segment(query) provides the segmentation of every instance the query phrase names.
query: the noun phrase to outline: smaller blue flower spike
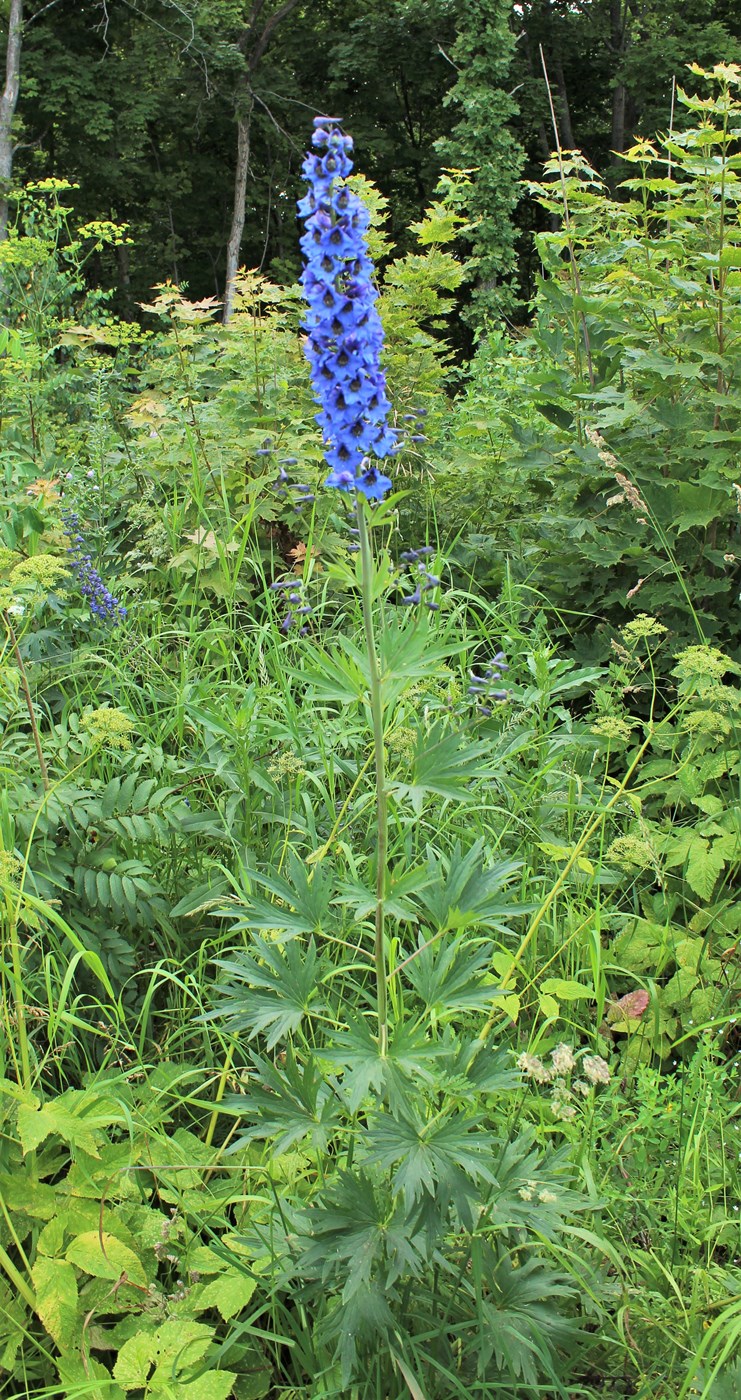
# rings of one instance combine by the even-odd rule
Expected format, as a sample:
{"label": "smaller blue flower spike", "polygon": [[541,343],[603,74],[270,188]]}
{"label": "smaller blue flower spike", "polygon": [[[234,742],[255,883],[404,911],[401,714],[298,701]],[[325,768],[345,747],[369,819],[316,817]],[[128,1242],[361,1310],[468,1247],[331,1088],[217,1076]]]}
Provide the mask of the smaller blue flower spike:
{"label": "smaller blue flower spike", "polygon": [[85,597],[93,614],[114,626],[127,617],[127,611],[106,587],[97,570],[93,567],[91,554],[85,552],[85,542],[78,516],[73,510],[62,509],[62,516],[65,534],[71,542],[67,551],[71,568],[77,577],[81,594]]}
{"label": "smaller blue flower spike", "polygon": [[352,139],[343,133],[336,118],[316,117],[312,142],[316,153],[309,153],[302,168],[310,188],[297,207],[307,227],[300,243],[307,262],[301,279],[307,306],[304,327],[307,333],[306,352],[311,368],[312,385],[321,410],[316,417],[324,435],[326,459],[331,469],[325,485],[347,492],[357,491],[370,500],[381,500],[393,485],[372,460],[391,456],[398,448],[397,435],[387,422],[391,408],[380,362],[384,332],[375,304],[377,297],[365,235],[370,218],[361,200],[344,183],[352,169]]}

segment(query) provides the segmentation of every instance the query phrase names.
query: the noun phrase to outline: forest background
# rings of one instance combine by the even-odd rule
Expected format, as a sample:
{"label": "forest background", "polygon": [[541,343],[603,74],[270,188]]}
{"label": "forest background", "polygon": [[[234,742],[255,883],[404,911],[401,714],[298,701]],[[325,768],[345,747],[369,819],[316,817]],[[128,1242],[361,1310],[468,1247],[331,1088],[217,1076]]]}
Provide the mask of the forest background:
{"label": "forest background", "polygon": [[[679,6],[660,1],[598,0],[572,4],[543,0],[515,6],[466,0],[369,0],[361,9],[351,0],[251,4],[228,0],[59,0],[37,4],[23,6],[22,81],[13,130],[16,177],[22,182],[56,175],[78,183],[70,202],[81,224],[104,218],[128,226],[131,242],[93,258],[88,275],[98,286],[115,286],[115,309],[131,316],[154,284],[169,278],[195,298],[224,294],[228,245],[242,224],[238,260],[282,282],[295,280],[300,268],[295,213],[307,122],[316,110],[335,109],[353,133],[365,173],[389,201],[390,233],[395,250],[408,251],[411,225],[430,205],[442,167],[491,166],[487,210],[489,271],[515,279],[507,310],[525,320],[535,267],[530,232],[543,218],[516,180],[536,177],[555,144],[540,51],[549,69],[562,147],[578,150],[614,186],[625,170],[618,157],[639,136],[670,128],[673,83],[690,63],[736,62],[741,55],[741,12],[733,0],[691,0]],[[516,263],[507,256],[509,215],[515,220]]]}
{"label": "forest background", "polygon": [[[729,0],[533,0],[2,0],[0,131],[0,1392],[19,1400],[500,1399],[738,1400],[741,1389],[741,1178],[738,1011],[741,982],[741,652],[738,623],[741,564],[741,7]],[[382,503],[330,489],[305,350],[298,202],[314,117],[330,110],[355,140],[351,189],[366,205],[394,434],[391,496]]]}

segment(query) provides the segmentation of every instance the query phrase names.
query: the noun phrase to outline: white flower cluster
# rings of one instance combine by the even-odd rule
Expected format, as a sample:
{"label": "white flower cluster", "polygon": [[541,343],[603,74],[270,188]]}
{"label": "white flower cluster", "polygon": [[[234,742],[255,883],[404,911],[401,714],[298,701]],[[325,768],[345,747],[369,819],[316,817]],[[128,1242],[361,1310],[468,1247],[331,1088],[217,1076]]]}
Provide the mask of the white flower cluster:
{"label": "white flower cluster", "polygon": [[[570,1046],[560,1042],[551,1053],[549,1065],[541,1057],[524,1051],[517,1060],[517,1066],[526,1077],[537,1084],[551,1086],[551,1110],[557,1121],[570,1122],[577,1116],[576,1096],[588,1097],[593,1087],[610,1084],[610,1070],[606,1061],[598,1055],[584,1055],[580,1061]],[[569,1078],[577,1068],[581,1070],[582,1077],[574,1079]]]}

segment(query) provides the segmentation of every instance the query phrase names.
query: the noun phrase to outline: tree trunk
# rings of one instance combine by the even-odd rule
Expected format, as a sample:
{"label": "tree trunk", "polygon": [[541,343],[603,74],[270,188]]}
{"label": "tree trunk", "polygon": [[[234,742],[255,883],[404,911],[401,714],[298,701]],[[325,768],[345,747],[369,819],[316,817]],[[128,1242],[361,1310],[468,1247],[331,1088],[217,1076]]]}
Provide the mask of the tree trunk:
{"label": "tree trunk", "polygon": [[611,150],[619,155],[625,149],[626,139],[626,109],[628,101],[628,93],[621,75],[621,68],[630,44],[630,15],[627,0],[611,0],[610,9],[610,49],[615,61],[615,75],[612,97]]}
{"label": "tree trunk", "polygon": [[235,281],[239,266],[240,253],[245,221],[246,192],[250,152],[250,128],[253,103],[252,93],[248,93],[248,101],[241,103],[237,119],[237,151],[232,218],[226,253],[226,271],[223,316],[223,324],[228,324],[234,308],[235,292]]}
{"label": "tree trunk", "polygon": [[23,12],[23,0],[10,0],[6,62],[6,74],[4,91],[0,100],[0,241],[5,240],[7,233],[9,208],[8,199],[11,184],[14,151],[12,135],[12,124],[19,97]]}
{"label": "tree trunk", "polygon": [[613,88],[612,100],[611,151],[619,155],[625,149],[625,122],[626,100],[626,89],[624,83],[619,83]]}
{"label": "tree trunk", "polygon": [[562,146],[568,150],[576,150],[576,145],[571,118],[570,108],[562,59],[558,49],[555,54],[555,74],[559,100],[559,109],[561,121],[561,128]]}

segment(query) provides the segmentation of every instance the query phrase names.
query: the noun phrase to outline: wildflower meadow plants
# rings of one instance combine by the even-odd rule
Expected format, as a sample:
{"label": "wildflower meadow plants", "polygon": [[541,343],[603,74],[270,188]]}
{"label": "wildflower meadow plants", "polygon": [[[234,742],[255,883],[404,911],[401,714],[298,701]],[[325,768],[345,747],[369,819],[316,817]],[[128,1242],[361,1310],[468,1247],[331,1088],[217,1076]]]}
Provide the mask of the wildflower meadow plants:
{"label": "wildflower meadow plants", "polygon": [[[455,259],[439,251],[460,226],[441,203],[419,227],[422,254],[395,260],[375,221],[379,197],[351,168],[351,145],[338,120],[320,118],[305,169],[303,294],[245,272],[230,326],[215,325],[213,297],[193,304],[167,284],[147,311],[172,323],[127,355],[83,326],[50,355],[28,419],[25,370],[3,355],[4,516],[0,531],[0,1395],[102,1400],[260,1400],[583,1397],[719,1400],[735,1382],[740,1298],[738,1092],[739,659],[642,611],[610,638],[610,663],[580,662],[555,644],[546,611],[530,629],[528,592],[510,580],[494,596],[462,579],[456,541],[442,538],[445,396],[438,291],[458,284]],[[600,453],[629,505],[632,476],[614,471],[610,425],[597,414],[588,450]],[[489,493],[506,537],[504,476]],[[456,535],[464,514],[463,462],[456,483]],[[387,267],[378,300],[372,259]]]}
{"label": "wildflower meadow plants", "polygon": [[[319,723],[330,731],[338,712],[355,713],[365,728],[367,755],[326,842],[307,854],[287,836],[280,874],[255,864],[245,872],[246,886],[225,910],[250,943],[222,961],[211,1019],[232,1037],[222,1088],[232,1065],[242,1063],[240,1092],[222,1098],[218,1113],[236,1116],[231,1147],[251,1152],[255,1171],[284,1177],[272,1209],[254,1215],[241,1243],[273,1297],[277,1318],[295,1336],[294,1385],[311,1375],[313,1395],[446,1396],[530,1395],[546,1377],[560,1394],[578,1336],[579,1280],[593,1272],[593,1260],[573,1249],[566,1234],[589,1200],[574,1189],[565,1152],[539,1152],[529,1132],[511,1132],[507,1124],[520,1076],[511,1058],[488,1043],[492,1007],[498,994],[492,963],[495,936],[513,932],[523,912],[514,889],[520,865],[492,839],[445,844],[446,810],[471,796],[472,779],[486,777],[488,745],[478,730],[504,701],[504,654],[473,672],[469,707],[448,704],[427,712],[416,700],[463,649],[427,602],[442,581],[432,545],[406,552],[402,564],[420,576],[414,593],[398,601],[400,575],[391,555],[396,494],[377,462],[392,457],[396,441],[381,366],[382,342],[360,202],[346,189],[351,142],[335,120],[319,119],[305,170],[311,189],[304,200],[308,353],[330,473],[325,485],[338,493],[351,534],[350,547],[330,572],[362,609],[364,647],[344,635],[297,639],[294,681]],[[394,734],[411,731],[404,774],[388,769]]]}

